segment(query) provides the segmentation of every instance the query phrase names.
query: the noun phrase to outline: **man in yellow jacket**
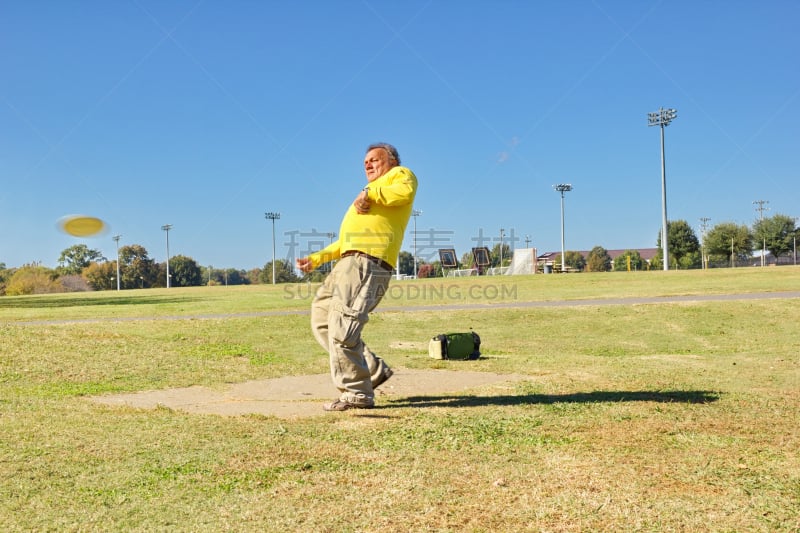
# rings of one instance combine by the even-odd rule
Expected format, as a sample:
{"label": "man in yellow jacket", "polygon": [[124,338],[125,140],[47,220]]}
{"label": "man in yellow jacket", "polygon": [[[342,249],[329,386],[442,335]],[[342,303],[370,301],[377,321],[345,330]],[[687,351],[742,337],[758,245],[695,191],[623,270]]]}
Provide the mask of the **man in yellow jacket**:
{"label": "man in yellow jacket", "polygon": [[338,399],[323,406],[326,411],[342,411],[355,408],[374,408],[374,389],[391,377],[392,371],[383,359],[374,354],[362,341],[361,334],[369,314],[378,304],[387,291],[410,216],[417,188],[417,178],[411,170],[400,165],[400,157],[395,147],[384,142],[367,147],[364,165],[368,183],[347,210],[340,226],[339,239],[320,251],[297,260],[297,267],[306,274],[328,261],[339,260],[315,295],[311,311],[311,327],[316,339],[329,354],[332,381],[341,393]]}

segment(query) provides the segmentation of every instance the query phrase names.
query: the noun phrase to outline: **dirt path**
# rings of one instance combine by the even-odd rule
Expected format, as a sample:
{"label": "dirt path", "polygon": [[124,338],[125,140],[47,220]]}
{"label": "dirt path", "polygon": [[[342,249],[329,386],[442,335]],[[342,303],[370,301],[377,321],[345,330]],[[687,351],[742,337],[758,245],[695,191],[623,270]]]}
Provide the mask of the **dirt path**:
{"label": "dirt path", "polygon": [[[107,396],[91,397],[92,401],[100,404],[148,409],[163,407],[186,412],[234,416],[248,414],[260,414],[282,418],[292,418],[327,415],[322,409],[322,403],[334,399],[337,395],[328,374],[295,376],[254,381],[231,385],[225,388],[211,388],[199,386]],[[488,385],[506,386],[512,382],[524,379],[522,375],[505,375],[485,372],[395,369],[395,375],[376,391],[376,403],[379,408],[385,399],[435,395],[454,393]]]}

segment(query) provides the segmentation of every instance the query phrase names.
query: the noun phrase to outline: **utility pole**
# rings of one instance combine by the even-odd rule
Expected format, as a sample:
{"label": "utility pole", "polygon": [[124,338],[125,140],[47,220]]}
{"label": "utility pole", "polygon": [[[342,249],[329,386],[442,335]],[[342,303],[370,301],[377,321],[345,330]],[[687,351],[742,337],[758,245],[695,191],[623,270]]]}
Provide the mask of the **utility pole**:
{"label": "utility pole", "polygon": [[275,220],[280,219],[280,212],[265,212],[265,218],[272,221],[272,284],[275,285],[276,281],[275,249]]}
{"label": "utility pole", "polygon": [[115,235],[113,238],[116,244],[117,257],[116,266],[117,290],[120,291],[120,266],[119,245],[119,241],[122,235]]}
{"label": "utility pole", "polygon": [[761,228],[762,234],[762,247],[761,266],[764,267],[766,263],[765,252],[766,254],[766,246],[765,241],[766,237],[764,232],[763,223],[763,215],[764,211],[769,209],[764,205],[770,203],[765,200],[756,200],[752,204],[759,206],[755,208],[759,213],[759,220],[762,224]]}
{"label": "utility pole", "polygon": [[165,231],[166,235],[166,253],[167,257],[166,262],[166,287],[169,288],[171,287],[171,280],[169,264],[169,232],[172,227],[172,224],[165,224],[160,228]]}
{"label": "utility pole", "polygon": [[499,262],[500,272],[502,275],[503,253],[504,233],[504,229],[500,227],[500,236],[499,257]]}
{"label": "utility pole", "polygon": [[711,219],[708,217],[700,217],[701,225],[701,236],[702,240],[701,245],[701,264],[703,269],[707,269],[707,261],[704,249],[704,244],[705,236],[707,229],[707,224]]}
{"label": "utility pole", "polygon": [[572,190],[572,184],[559,184],[553,186],[556,191],[560,192],[561,198],[561,255],[562,263],[561,268],[562,272],[566,272],[565,265],[565,243],[564,220],[565,222],[564,213],[564,193]]}
{"label": "utility pole", "polygon": [[411,214],[414,218],[414,262],[414,279],[417,279],[418,269],[418,262],[417,255],[418,251],[417,244],[417,217],[421,215],[423,211],[417,210],[412,210]]}
{"label": "utility pole", "polygon": [[662,185],[662,232],[661,236],[663,257],[663,270],[669,270],[668,245],[668,241],[666,188],[665,167],[664,128],[670,124],[677,116],[677,111],[674,109],[666,109],[660,108],[658,112],[648,113],[648,126],[660,126],[661,138],[661,163]]}
{"label": "utility pole", "polygon": [[[326,235],[329,239],[329,245],[332,245],[332,240],[336,237],[336,233],[334,232],[330,232],[326,233]],[[331,272],[335,262],[331,261],[328,264],[328,268],[329,272]]]}

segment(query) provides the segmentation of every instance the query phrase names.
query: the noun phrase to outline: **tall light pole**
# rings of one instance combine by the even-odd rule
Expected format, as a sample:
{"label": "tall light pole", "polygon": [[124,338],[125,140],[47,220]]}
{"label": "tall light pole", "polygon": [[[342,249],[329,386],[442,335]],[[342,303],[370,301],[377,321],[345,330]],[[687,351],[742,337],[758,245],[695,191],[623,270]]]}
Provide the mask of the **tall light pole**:
{"label": "tall light pole", "polygon": [[169,232],[172,227],[171,223],[161,226],[161,229],[165,231],[166,235],[166,287],[169,288],[171,287],[171,280],[169,264]]}
{"label": "tall light pole", "polygon": [[701,225],[701,265],[702,269],[707,269],[707,263],[705,251],[705,245],[704,245],[707,228],[708,223],[711,219],[708,217],[700,217]]}
{"label": "tall light pole", "polygon": [[276,212],[265,212],[265,218],[272,221],[272,284],[274,285],[276,282],[276,276],[275,253],[275,220],[280,219],[280,213]]}
{"label": "tall light pole", "polygon": [[414,279],[417,279],[417,274],[418,270],[417,263],[417,217],[423,213],[419,210],[412,210],[411,214],[414,218]]}
{"label": "tall light pole", "polygon": [[503,254],[504,232],[504,228],[500,228],[500,236],[499,257],[499,261],[500,273],[502,273]]}
{"label": "tall light pole", "polygon": [[115,235],[113,238],[116,244],[117,258],[116,266],[117,288],[118,292],[120,289],[120,266],[119,245],[119,241],[122,235]]}
{"label": "tall light pole", "polygon": [[764,206],[770,202],[763,200],[757,200],[752,202],[753,204],[759,206],[755,208],[759,213],[759,220],[762,224],[761,228],[763,241],[762,242],[762,247],[761,266],[764,267],[765,265],[765,255],[766,251],[765,238],[765,234],[763,226],[763,215],[764,211],[768,209]]}
{"label": "tall light pole", "polygon": [[565,223],[564,210],[564,202],[565,192],[569,192],[573,188],[571,184],[559,184],[553,186],[556,191],[560,192],[561,198],[561,255],[562,263],[561,268],[562,272],[565,272],[565,236],[564,227]]}
{"label": "tall light pole", "polygon": [[[329,245],[332,245],[332,240],[336,237],[336,233],[334,232],[328,232],[326,234],[329,239]],[[334,265],[334,261],[332,261],[328,263],[329,267],[328,265],[329,272],[331,272]]]}
{"label": "tall light pole", "polygon": [[663,258],[663,270],[669,270],[668,246],[667,213],[666,188],[665,167],[664,128],[670,124],[677,116],[677,111],[674,109],[665,109],[661,108],[656,112],[648,113],[648,126],[660,126],[661,136],[661,163],[662,185],[662,231],[661,235]]}

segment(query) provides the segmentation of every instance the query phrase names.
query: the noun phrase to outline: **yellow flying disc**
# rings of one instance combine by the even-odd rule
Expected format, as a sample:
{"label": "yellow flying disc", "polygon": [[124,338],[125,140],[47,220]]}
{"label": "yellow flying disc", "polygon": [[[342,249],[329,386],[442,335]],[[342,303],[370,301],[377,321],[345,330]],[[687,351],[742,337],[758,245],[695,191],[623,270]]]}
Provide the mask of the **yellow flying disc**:
{"label": "yellow flying disc", "polygon": [[60,228],[65,232],[73,236],[80,237],[86,237],[96,235],[106,229],[106,224],[99,218],[83,215],[70,215],[61,219],[59,223]]}

